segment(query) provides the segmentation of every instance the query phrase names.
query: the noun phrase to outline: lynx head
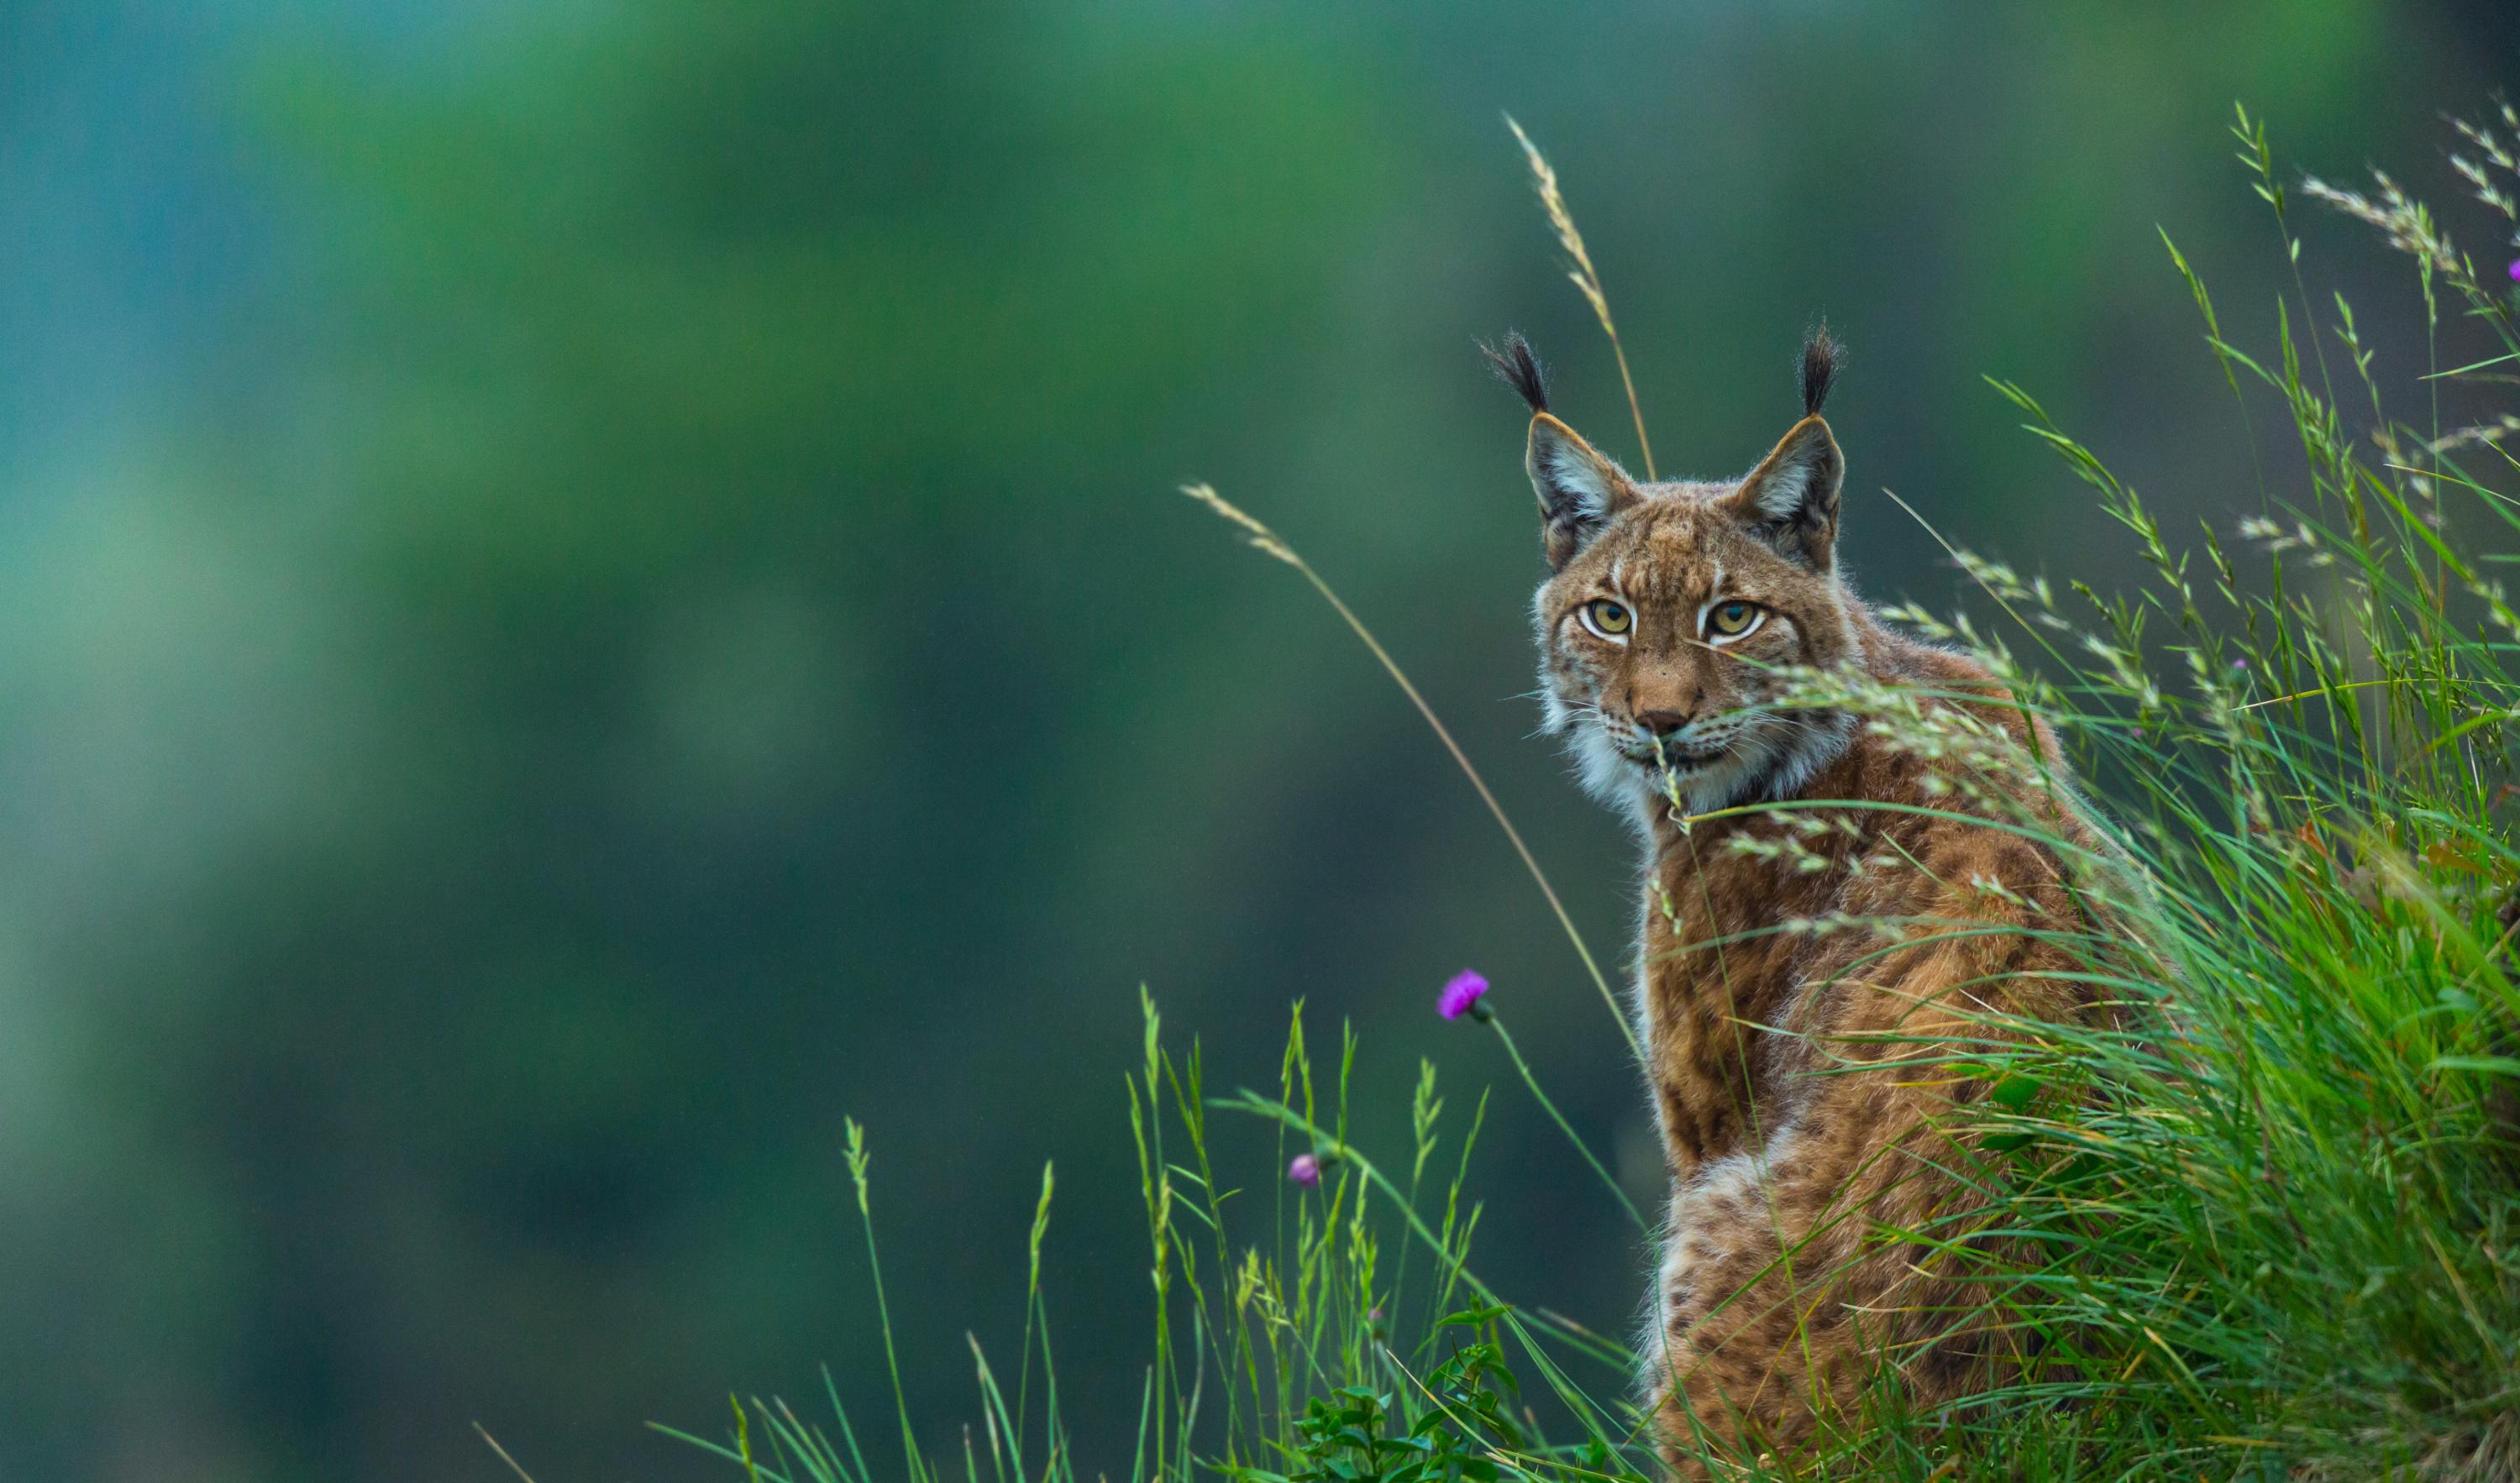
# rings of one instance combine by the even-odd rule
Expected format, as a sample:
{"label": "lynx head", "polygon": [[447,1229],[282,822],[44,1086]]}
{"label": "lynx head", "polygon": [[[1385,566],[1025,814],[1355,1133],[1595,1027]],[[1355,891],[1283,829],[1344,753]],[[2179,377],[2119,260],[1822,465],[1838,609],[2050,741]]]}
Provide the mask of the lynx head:
{"label": "lynx head", "polygon": [[1856,653],[1856,603],[1838,579],[1834,555],[1844,465],[1840,450],[1820,412],[1840,355],[1823,328],[1810,337],[1802,362],[1803,416],[1752,472],[1733,481],[1638,481],[1550,412],[1540,365],[1518,335],[1488,355],[1532,409],[1526,464],[1540,506],[1544,549],[1552,573],[1538,589],[1534,609],[1547,729],[1566,743],[1590,791],[1645,825],[1672,797],[1695,814],[1754,798],[1788,796],[1842,748],[1851,729],[1846,716],[1763,708],[1784,691],[1789,667],[1831,668]]}

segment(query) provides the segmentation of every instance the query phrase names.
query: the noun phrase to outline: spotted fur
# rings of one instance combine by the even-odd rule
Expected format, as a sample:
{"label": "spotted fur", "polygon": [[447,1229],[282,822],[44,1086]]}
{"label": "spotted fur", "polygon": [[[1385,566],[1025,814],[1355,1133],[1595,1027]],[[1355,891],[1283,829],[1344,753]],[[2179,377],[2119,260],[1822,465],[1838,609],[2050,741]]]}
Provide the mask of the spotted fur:
{"label": "spotted fur", "polygon": [[[1634,824],[1646,854],[1636,1009],[1671,1186],[1642,1376],[1668,1460],[1684,1478],[1710,1477],[1714,1458],[1792,1453],[1852,1422],[1859,1391],[1884,1363],[1924,1405],[1963,1397],[2020,1355],[1977,1315],[1987,1295],[1943,1253],[1882,1234],[1965,1228],[1975,1153],[1951,1127],[1981,1089],[1967,1078],[1884,1064],[1912,1051],[1883,1037],[1987,1033],[1986,1014],[2051,1020],[2087,1011],[2066,975],[2081,966],[2037,933],[2078,926],[2083,909],[2064,858],[1994,821],[2026,822],[2075,847],[2094,840],[2044,726],[2026,722],[1981,663],[1894,634],[1848,589],[1834,561],[1845,462],[1819,409],[1839,360],[1823,331],[1803,357],[1804,418],[1740,480],[1639,482],[1545,410],[1532,417],[1527,454],[1552,572],[1533,603],[1546,720],[1589,790]],[[1954,761],[1880,735],[1847,711],[1775,708],[1796,668],[1938,694],[1928,712],[1961,711],[2030,764],[1963,805]],[[1788,827],[1750,803],[1852,799],[1855,806],[1808,812],[1838,827],[1780,847]],[[1818,935],[1775,929],[1835,915],[1875,923]],[[1716,632],[1736,603],[1755,606],[1757,620],[1733,637]]]}

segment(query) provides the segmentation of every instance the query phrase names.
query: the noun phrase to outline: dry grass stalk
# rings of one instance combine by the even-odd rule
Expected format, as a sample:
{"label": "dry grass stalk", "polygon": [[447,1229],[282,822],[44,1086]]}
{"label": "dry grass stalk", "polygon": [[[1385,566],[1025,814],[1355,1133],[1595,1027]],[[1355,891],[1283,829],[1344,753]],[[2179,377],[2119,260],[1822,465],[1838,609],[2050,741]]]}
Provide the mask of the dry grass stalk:
{"label": "dry grass stalk", "polygon": [[1222,497],[1210,485],[1203,483],[1181,486],[1181,493],[1209,507],[1213,512],[1244,530],[1251,545],[1266,554],[1301,569],[1305,566],[1300,559],[1264,524]]}
{"label": "dry grass stalk", "polygon": [[1608,980],[1544,871],[1479,773],[1427,701],[1375,636],[1319,573],[1269,527],[1225,499],[1206,483],[1180,486],[1181,492],[1243,530],[1251,546],[1296,568],[1350,628],[1420,714],[1489,810],[1547,901],[1633,1052],[1642,1054],[1631,1025]]}
{"label": "dry grass stalk", "polygon": [[1545,209],[1560,243],[1575,266],[1567,275],[1590,303],[1612,346],[1630,405],[1647,477],[1658,477],[1628,363],[1598,273],[1564,200],[1554,170],[1516,120],[1508,113],[1505,118],[1523,151]]}

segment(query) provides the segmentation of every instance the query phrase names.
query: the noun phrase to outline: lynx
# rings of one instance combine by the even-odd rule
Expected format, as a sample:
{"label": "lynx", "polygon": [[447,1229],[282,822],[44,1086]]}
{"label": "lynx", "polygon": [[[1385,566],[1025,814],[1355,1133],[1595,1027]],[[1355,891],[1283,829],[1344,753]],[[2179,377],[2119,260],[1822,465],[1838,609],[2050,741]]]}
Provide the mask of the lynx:
{"label": "lynx", "polygon": [[[2044,723],[2030,720],[1982,662],[1893,633],[1850,590],[1836,561],[1844,458],[1821,411],[1840,357],[1824,329],[1804,347],[1801,419],[1748,474],[1732,481],[1638,481],[1551,413],[1541,366],[1518,335],[1488,354],[1532,411],[1526,454],[1550,570],[1534,603],[1547,730],[1563,742],[1588,791],[1634,822],[1646,853],[1635,1012],[1671,1184],[1642,1376],[1663,1456],[1684,1478],[1710,1477],[1715,1460],[1792,1454],[1846,1431],[1877,1378],[1928,1408],[1982,1389],[2020,1347],[1985,1319],[1986,1284],[1962,1265],[1980,1150],[1965,1126],[1987,1087],[1949,1064],[1919,1065],[1919,1043],[1942,1035],[2000,1042],[2023,1024],[2089,1013],[2063,936],[2090,923],[2074,861],[2098,843]],[[1844,695],[1896,698],[1908,719],[1811,698],[1823,679]]]}

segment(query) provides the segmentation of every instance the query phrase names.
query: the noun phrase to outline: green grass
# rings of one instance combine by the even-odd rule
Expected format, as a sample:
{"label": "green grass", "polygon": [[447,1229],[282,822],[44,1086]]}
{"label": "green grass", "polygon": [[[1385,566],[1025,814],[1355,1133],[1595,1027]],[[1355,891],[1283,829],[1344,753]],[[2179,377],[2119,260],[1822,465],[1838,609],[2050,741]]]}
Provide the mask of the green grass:
{"label": "green grass", "polygon": [[[1999,1389],[1943,1414],[1911,1415],[1884,1384],[1858,1424],[1804,1457],[1744,1460],[1739,1476],[1913,1479],[2520,1477],[2520,1006],[2503,909],[2520,877],[2507,806],[2520,626],[2499,584],[2520,544],[2515,467],[2494,431],[2442,427],[2433,403],[2447,385],[2512,403],[2520,335],[2498,258],[2477,268],[2384,177],[2371,197],[2280,178],[2260,123],[2239,114],[2240,155],[2297,275],[2271,346],[2227,341],[2207,289],[2171,247],[2234,396],[2233,436],[2251,438],[2249,407],[2279,399],[2299,445],[2298,475],[2268,475],[2241,529],[2181,538],[2018,386],[1998,386],[2123,524],[2149,576],[2124,593],[2056,586],[1956,550],[1984,599],[1975,617],[1903,611],[1912,627],[1985,651],[2055,728],[2103,811],[2113,849],[2088,862],[2095,921],[2081,957],[2113,1016],[1904,1049],[1925,1073],[1977,1075],[1995,1086],[1970,1131],[1989,1209],[1963,1227],[1879,1234],[1979,1263],[1996,1297],[1970,1320],[2037,1337],[2037,1357]],[[1156,1313],[1132,1457],[1077,1458],[1068,1445],[1040,1279],[1053,1190],[1046,1170],[1019,1354],[977,1365],[977,1423],[945,1452],[904,1412],[881,1437],[853,1426],[831,1396],[808,1417],[780,1401],[743,1403],[715,1450],[754,1478],[821,1483],[1193,1479],[1650,1478],[1627,1345],[1488,1287],[1471,1258],[1480,1212],[1463,1181],[1487,1103],[1450,1107],[1423,1067],[1410,1146],[1385,1152],[1352,1144],[1346,1114],[1355,1040],[1317,1056],[1297,1009],[1277,1086],[1226,1095],[1205,1085],[1198,1048],[1168,1049],[1151,1003],[1132,1104]],[[2305,196],[2368,221],[2408,253],[2426,342],[2490,340],[2494,348],[2384,394],[2350,305],[2308,292],[2294,218]],[[1215,1117],[1259,1118],[1277,1128],[1281,1158],[1320,1156],[1322,1183],[1233,1191],[1207,1152]],[[2513,232],[2513,114],[2462,130],[2461,172],[2495,235]],[[1899,697],[1836,693],[1913,744],[1967,748],[1970,738],[1918,733]],[[879,1210],[853,1129],[851,1163],[873,1263]],[[1279,536],[1204,492],[1266,551],[1314,576]]]}

